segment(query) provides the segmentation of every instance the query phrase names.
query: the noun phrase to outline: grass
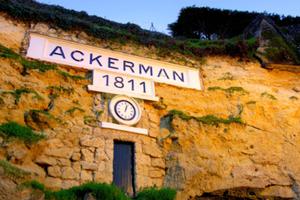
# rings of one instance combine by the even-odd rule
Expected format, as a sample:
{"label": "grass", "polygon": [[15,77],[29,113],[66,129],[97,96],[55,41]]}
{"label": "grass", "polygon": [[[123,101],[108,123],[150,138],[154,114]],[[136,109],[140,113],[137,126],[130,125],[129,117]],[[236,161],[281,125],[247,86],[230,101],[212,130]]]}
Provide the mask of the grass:
{"label": "grass", "polygon": [[193,119],[201,123],[209,125],[227,124],[236,123],[240,124],[244,124],[244,123],[241,118],[241,117],[238,116],[238,117],[229,116],[228,118],[221,118],[214,115],[207,115],[199,117],[191,116],[181,111],[177,110],[171,110],[170,112],[169,110],[168,116],[171,116],[171,120],[176,116],[177,116],[183,120],[189,121],[187,120]]}
{"label": "grass", "polygon": [[163,188],[159,189],[155,187],[150,187],[152,188],[146,188],[140,191],[137,195],[135,199],[138,200],[174,200],[176,196],[176,190],[168,188]]}
{"label": "grass", "polygon": [[261,92],[261,97],[266,97],[273,100],[277,100],[277,98],[271,94],[267,93],[268,92],[263,92],[262,94]]}
{"label": "grass", "polygon": [[33,98],[42,99],[43,99],[37,92],[32,89],[25,88],[22,88],[18,89],[10,91],[3,91],[2,94],[9,94],[13,95],[15,99],[15,103],[16,105],[18,104],[20,99],[23,94],[27,94],[31,93],[34,94]]}
{"label": "grass", "polygon": [[208,91],[215,91],[220,90],[225,92],[230,95],[231,95],[236,92],[238,92],[244,94],[248,94],[249,92],[244,89],[245,88],[235,86],[233,87],[226,88],[222,88],[218,86],[214,86],[216,87],[208,87]]}
{"label": "grass", "polygon": [[15,122],[11,121],[0,125],[0,133],[4,135],[5,137],[10,138],[15,138],[25,142],[25,143],[30,144],[36,143],[38,141],[45,138],[45,136],[44,135],[35,133],[30,127],[21,125]]}
{"label": "grass", "polygon": [[2,167],[4,171],[4,173],[6,176],[15,180],[18,179],[24,179],[30,175],[30,173],[16,167],[9,163],[8,161],[4,160],[0,160],[0,167]]}

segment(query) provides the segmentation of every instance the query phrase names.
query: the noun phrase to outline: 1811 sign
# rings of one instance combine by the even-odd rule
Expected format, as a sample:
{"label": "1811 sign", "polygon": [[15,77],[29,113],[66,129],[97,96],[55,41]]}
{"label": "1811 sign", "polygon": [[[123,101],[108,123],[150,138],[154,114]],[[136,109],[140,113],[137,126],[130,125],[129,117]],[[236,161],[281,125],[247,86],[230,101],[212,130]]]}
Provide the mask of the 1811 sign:
{"label": "1811 sign", "polygon": [[144,99],[153,100],[157,100],[156,96],[155,98],[154,82],[148,79],[142,79],[137,77],[131,76],[123,76],[119,74],[110,72],[106,72],[98,70],[94,70],[93,73],[93,84],[88,86],[89,89],[95,91],[110,93],[117,94],[121,94]]}

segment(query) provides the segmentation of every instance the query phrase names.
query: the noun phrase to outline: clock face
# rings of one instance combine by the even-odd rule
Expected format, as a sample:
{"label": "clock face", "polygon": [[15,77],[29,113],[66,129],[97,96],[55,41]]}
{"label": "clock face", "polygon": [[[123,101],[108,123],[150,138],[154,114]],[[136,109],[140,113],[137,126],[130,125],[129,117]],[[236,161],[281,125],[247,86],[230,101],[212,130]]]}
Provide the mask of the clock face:
{"label": "clock face", "polygon": [[113,98],[112,98],[109,104],[109,110],[114,119],[121,124],[128,125],[133,125],[137,123],[140,120],[141,116],[141,110],[139,104],[132,98],[126,96],[120,95]]}
{"label": "clock face", "polygon": [[120,100],[117,102],[116,103],[114,108],[116,113],[121,119],[126,120],[131,120],[135,117],[136,113],[136,110],[134,106],[129,101],[125,100]]}

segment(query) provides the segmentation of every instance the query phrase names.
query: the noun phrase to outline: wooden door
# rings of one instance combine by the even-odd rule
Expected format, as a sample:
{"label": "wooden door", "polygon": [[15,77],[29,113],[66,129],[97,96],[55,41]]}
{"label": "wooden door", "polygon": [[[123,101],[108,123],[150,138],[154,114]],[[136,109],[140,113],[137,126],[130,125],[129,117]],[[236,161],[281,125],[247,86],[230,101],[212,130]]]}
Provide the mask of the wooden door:
{"label": "wooden door", "polygon": [[135,194],[134,181],[134,147],[133,143],[127,142],[114,141],[114,150],[113,171],[113,183],[120,188],[129,195],[132,196]]}

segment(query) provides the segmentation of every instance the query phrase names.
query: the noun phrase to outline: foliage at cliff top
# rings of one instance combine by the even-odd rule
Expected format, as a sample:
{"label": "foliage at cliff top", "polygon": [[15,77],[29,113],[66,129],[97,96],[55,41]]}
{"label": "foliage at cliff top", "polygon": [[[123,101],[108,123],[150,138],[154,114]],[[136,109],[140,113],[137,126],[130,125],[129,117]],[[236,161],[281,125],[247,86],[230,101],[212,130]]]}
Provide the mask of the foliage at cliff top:
{"label": "foliage at cliff top", "polygon": [[41,22],[46,23],[54,27],[58,27],[68,31],[77,30],[83,31],[91,36],[105,40],[111,40],[123,43],[130,41],[149,47],[153,46],[160,50],[161,54],[166,54],[166,52],[178,52],[190,56],[202,57],[208,55],[226,55],[244,58],[252,58],[257,48],[257,43],[255,39],[243,40],[241,38],[237,37],[233,39],[213,41],[204,41],[192,39],[176,39],[158,32],[153,32],[141,29],[139,26],[130,23],[124,24],[114,22],[95,16],[91,16],[83,11],[79,12],[72,10],[70,10],[57,6],[43,4],[30,0],[1,0],[0,7],[0,11],[5,13],[12,18],[28,24]]}
{"label": "foliage at cliff top", "polygon": [[[204,7],[197,7],[194,6],[181,9],[180,13],[176,22],[168,25],[171,31],[173,36],[178,36],[190,38],[204,38],[209,39],[213,37],[225,38],[229,38],[237,36],[243,33],[245,29],[254,19],[260,15],[262,15],[262,13],[242,11],[230,10],[226,10]],[[271,14],[263,13],[263,16],[270,18],[277,26],[281,27],[285,27],[292,26],[300,24],[300,17],[285,16],[281,16],[276,14]]]}

